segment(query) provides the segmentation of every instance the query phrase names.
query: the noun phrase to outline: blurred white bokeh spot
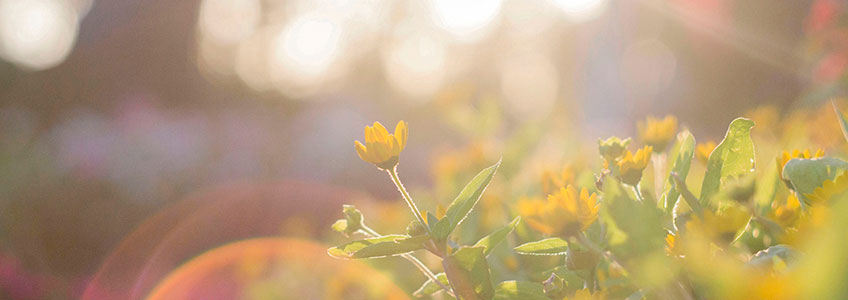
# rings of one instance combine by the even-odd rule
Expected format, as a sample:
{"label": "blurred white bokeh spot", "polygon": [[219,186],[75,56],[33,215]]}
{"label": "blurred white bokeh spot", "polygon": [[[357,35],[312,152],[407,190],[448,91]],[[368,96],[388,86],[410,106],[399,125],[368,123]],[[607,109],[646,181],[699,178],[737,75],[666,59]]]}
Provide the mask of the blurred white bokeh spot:
{"label": "blurred white bokeh spot", "polygon": [[76,40],[78,31],[78,20],[77,9],[70,3],[64,0],[0,0],[0,57],[22,68],[32,70],[42,70],[55,66],[64,61],[71,51]]}

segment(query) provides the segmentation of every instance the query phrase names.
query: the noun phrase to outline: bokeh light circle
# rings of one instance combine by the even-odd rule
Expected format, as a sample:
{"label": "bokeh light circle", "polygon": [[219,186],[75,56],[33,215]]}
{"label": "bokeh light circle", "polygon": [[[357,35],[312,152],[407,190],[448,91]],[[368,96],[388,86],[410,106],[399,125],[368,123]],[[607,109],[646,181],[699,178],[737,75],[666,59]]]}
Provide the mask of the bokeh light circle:
{"label": "bokeh light circle", "polygon": [[0,57],[26,69],[39,70],[50,68],[62,62],[70,53],[77,37],[78,25],[77,12],[68,2],[61,0],[0,0]]}
{"label": "bokeh light circle", "polygon": [[502,4],[502,0],[431,0],[431,8],[433,21],[440,27],[446,30],[461,40],[468,40],[473,41],[484,37],[493,26],[494,21],[500,12]]}
{"label": "bokeh light circle", "polygon": [[589,20],[599,16],[606,9],[608,0],[551,0],[554,4],[562,10],[568,19],[574,22],[581,22]]}
{"label": "bokeh light circle", "polygon": [[389,44],[383,54],[383,66],[387,79],[395,89],[413,98],[422,99],[431,95],[442,86],[446,76],[446,69],[448,50],[444,41],[437,35],[430,32],[416,30],[397,35],[398,39]]}
{"label": "bokeh light circle", "polygon": [[261,3],[257,0],[204,0],[200,7],[199,26],[202,34],[214,42],[221,44],[230,44],[238,42],[250,36],[255,30],[260,23],[261,11]]}

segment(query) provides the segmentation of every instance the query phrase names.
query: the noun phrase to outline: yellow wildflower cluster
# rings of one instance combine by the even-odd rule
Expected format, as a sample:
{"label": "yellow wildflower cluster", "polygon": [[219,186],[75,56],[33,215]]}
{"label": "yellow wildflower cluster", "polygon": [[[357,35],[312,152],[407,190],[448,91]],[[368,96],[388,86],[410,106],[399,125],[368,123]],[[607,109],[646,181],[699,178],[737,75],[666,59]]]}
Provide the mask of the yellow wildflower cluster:
{"label": "yellow wildflower cluster", "polygon": [[574,186],[569,185],[556,192],[548,195],[546,200],[523,200],[518,203],[518,209],[520,214],[525,217],[525,222],[534,229],[544,234],[554,236],[574,236],[586,229],[598,218],[599,206],[596,193],[590,193],[584,188],[578,192]]}
{"label": "yellow wildflower cluster", "polygon": [[778,171],[782,179],[784,178],[783,174],[783,170],[787,162],[792,159],[796,158],[807,159],[823,157],[825,154],[822,149],[817,149],[814,153],[809,150],[811,149],[800,150],[796,149],[791,152],[783,151],[781,155],[777,157]]}
{"label": "yellow wildflower cluster", "polygon": [[565,187],[569,184],[573,184],[575,179],[575,171],[573,165],[566,165],[560,172],[556,172],[549,170],[543,171],[542,176],[542,190],[544,194],[551,194],[560,188]]}
{"label": "yellow wildflower cluster", "polygon": [[827,180],[822,183],[822,186],[815,188],[812,193],[803,195],[813,204],[822,204],[826,203],[838,195],[845,193],[848,189],[848,172],[845,172],[831,180]]}

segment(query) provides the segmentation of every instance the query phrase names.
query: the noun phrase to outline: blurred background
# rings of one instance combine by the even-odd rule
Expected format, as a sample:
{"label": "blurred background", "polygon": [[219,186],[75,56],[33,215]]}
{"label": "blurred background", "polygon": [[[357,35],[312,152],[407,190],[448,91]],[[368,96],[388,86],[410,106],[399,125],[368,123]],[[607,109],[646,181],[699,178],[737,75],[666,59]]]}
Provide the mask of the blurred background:
{"label": "blurred background", "polygon": [[[187,269],[185,263],[204,254],[239,266],[220,278],[256,279],[266,261],[233,258],[274,257],[275,263],[291,266],[311,256],[322,272],[305,265],[277,273],[250,293],[240,286],[218,285],[221,294],[286,296],[275,292],[280,283],[305,273],[318,278],[347,267],[382,274],[369,264],[328,261],[322,241],[339,240],[327,227],[340,215],[340,204],[357,201],[368,211],[400,226],[384,228],[400,232],[407,218],[379,205],[399,203],[395,188],[379,171],[356,157],[352,140],[362,138],[362,127],[376,120],[391,127],[401,118],[410,124],[410,142],[402,158],[401,175],[413,191],[437,185],[434,174],[457,165],[439,157],[463,151],[502,152],[505,142],[530,126],[552,126],[561,135],[591,143],[598,137],[635,135],[634,123],[648,115],[675,114],[697,136],[719,141],[731,119],[759,106],[771,107],[776,113],[814,105],[844,93],[848,52],[847,1],[838,0],[541,0],[316,0],[0,0],[0,285],[0,299],[142,299],[171,279],[211,270],[200,262]],[[298,286],[305,293],[292,299],[357,298],[344,285],[361,279],[335,277],[324,287]],[[421,278],[411,278],[408,286],[387,285],[384,292],[403,299]],[[240,251],[274,254],[239,256]],[[270,240],[244,240],[272,236]]]}

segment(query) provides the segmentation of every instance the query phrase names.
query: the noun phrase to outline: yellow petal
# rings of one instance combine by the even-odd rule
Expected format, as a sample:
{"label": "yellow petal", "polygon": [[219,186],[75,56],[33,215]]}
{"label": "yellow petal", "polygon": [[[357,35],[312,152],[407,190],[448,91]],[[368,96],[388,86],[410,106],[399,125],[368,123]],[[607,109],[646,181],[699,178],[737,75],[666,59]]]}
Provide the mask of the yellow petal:
{"label": "yellow petal", "polygon": [[366,147],[359,141],[357,141],[359,140],[355,141],[355,146],[357,153],[361,159],[367,162],[371,162],[368,159],[368,155]]}
{"label": "yellow petal", "polygon": [[370,126],[365,126],[364,132],[366,144],[375,142],[375,137],[374,128]]}
{"label": "yellow petal", "polygon": [[388,131],[387,130],[382,124],[378,122],[374,122],[374,129],[376,141],[380,142],[381,143],[388,143],[389,135]]}
{"label": "yellow petal", "polygon": [[402,120],[400,121],[399,121],[395,128],[394,135],[397,140],[400,147],[400,151],[404,149],[406,145],[408,136],[408,128],[406,123]]}

